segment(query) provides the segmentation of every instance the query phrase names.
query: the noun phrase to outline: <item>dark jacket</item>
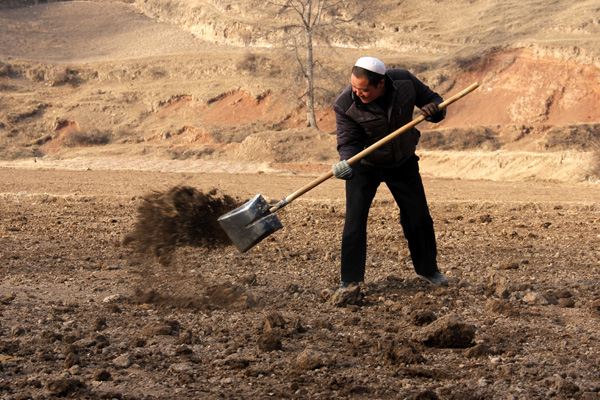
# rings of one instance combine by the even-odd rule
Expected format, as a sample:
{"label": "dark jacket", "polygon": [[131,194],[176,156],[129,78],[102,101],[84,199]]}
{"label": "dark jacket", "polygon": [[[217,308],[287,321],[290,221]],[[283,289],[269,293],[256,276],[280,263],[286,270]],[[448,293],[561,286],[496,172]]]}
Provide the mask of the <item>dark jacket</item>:
{"label": "dark jacket", "polygon": [[[334,102],[334,109],[336,117],[337,137],[337,147],[341,160],[347,160],[378,140],[411,121],[413,117],[414,106],[421,107],[432,102],[439,104],[444,100],[408,71],[401,69],[391,69],[386,72],[386,82],[387,110],[385,110],[376,102],[365,104],[352,92],[351,86],[346,87]],[[398,165],[414,154],[420,135],[417,129],[413,128],[375,151],[362,160],[364,164],[388,167]],[[445,109],[427,120],[434,122],[438,122],[445,118]]]}

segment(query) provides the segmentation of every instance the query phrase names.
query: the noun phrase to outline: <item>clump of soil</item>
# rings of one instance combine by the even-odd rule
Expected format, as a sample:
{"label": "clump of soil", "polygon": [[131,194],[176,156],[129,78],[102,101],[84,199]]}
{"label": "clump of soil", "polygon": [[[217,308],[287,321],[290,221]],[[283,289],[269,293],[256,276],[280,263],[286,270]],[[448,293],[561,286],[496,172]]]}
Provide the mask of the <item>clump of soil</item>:
{"label": "clump of soil", "polygon": [[414,394],[408,399],[412,400],[438,400],[439,398],[437,394],[433,391],[428,389],[429,390],[422,391]]}
{"label": "clump of soil", "polygon": [[420,332],[415,333],[414,338],[429,347],[446,348],[467,348],[473,346],[473,340],[475,336],[476,330],[475,326],[462,322],[456,315],[448,315],[434,322],[426,327]]}
{"label": "clump of soil", "polygon": [[424,363],[426,361],[419,350],[411,343],[402,340],[398,341],[393,339],[389,341],[386,341],[382,344],[380,346],[383,351],[386,360],[392,364],[399,364],[403,365]]}
{"label": "clump of soil", "polygon": [[311,370],[319,368],[327,364],[326,363],[325,356],[320,352],[313,350],[307,348],[299,354],[296,358],[295,363],[296,367],[300,370]]}
{"label": "clump of soil", "polygon": [[204,303],[210,308],[222,308],[242,310],[251,308],[256,306],[258,302],[253,293],[237,285],[226,282],[226,283],[212,285],[205,288],[202,298]]}
{"label": "clump of soil", "polygon": [[331,296],[327,301],[331,304],[336,306],[341,307],[348,305],[360,305],[362,301],[363,296],[358,285],[353,285],[347,288],[340,288],[334,292]]}
{"label": "clump of soil", "polygon": [[181,326],[179,322],[175,320],[169,320],[167,321],[161,321],[153,322],[145,326],[142,331],[143,335],[147,337],[161,336],[176,336],[180,334]]}
{"label": "clump of soil", "polygon": [[123,244],[133,244],[140,254],[151,254],[158,258],[159,262],[164,265],[170,264],[175,249],[180,246],[217,247],[228,245],[230,241],[225,233],[218,224],[218,217],[237,207],[241,202],[228,195],[220,194],[215,188],[205,194],[189,186],[176,186],[165,192],[154,192],[144,196],[142,204],[138,208],[138,217],[133,231],[125,237]]}
{"label": "clump of soil", "polygon": [[61,397],[65,396],[79,390],[80,388],[84,386],[80,380],[73,378],[60,378],[49,381],[46,386],[49,393]]}
{"label": "clump of soil", "polygon": [[258,348],[264,352],[268,352],[282,349],[281,334],[276,331],[267,331],[259,336],[258,341]]}
{"label": "clump of soil", "polygon": [[104,381],[108,381],[112,379],[112,376],[110,372],[105,369],[102,369],[95,372],[94,371],[93,380],[102,382]]}
{"label": "clump of soil", "polygon": [[414,311],[411,315],[413,324],[420,326],[424,326],[429,324],[436,320],[436,315],[432,311],[426,310],[420,310],[422,309]]}

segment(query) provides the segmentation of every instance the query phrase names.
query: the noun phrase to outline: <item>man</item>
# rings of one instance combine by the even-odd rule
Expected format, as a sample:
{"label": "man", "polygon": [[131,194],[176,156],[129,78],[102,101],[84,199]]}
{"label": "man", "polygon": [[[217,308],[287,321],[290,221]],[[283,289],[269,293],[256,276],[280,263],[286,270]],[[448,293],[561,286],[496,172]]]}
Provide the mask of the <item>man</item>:
{"label": "man", "polygon": [[376,150],[352,167],[345,161],[369,146],[412,120],[414,106],[418,107],[429,122],[440,122],[445,116],[445,111],[438,108],[443,99],[409,72],[402,69],[386,69],[384,62],[372,57],[361,57],[356,62],[352,70],[350,85],[344,89],[334,102],[337,133],[337,147],[341,161],[333,166],[333,173],[337,178],[346,180],[346,215],[342,239],[341,264],[341,287],[357,285],[364,281],[367,244],[367,220],[370,207],[379,185],[383,182],[387,185],[400,209],[400,222],[407,240],[413,265],[418,276],[435,285],[448,285],[447,279],[438,269],[436,259],[436,243],[432,219],[430,215],[420,174],[415,148],[420,136],[419,131],[414,128]]}

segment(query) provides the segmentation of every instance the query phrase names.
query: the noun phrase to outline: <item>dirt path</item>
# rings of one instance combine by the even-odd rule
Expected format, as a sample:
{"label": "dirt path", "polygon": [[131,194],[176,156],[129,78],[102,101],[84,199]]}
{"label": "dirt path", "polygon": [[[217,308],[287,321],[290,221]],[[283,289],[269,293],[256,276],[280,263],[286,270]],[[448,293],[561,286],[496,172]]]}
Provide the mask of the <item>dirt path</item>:
{"label": "dirt path", "polygon": [[212,47],[190,34],[170,24],[155,21],[141,14],[132,6],[116,2],[104,3],[80,1],[53,3],[0,11],[0,37],[12,39],[0,41],[0,55],[49,62],[66,62],[75,63],[119,60],[154,56],[194,52]]}
{"label": "dirt path", "polygon": [[[283,198],[310,181],[318,175],[295,176],[288,174],[239,174],[211,173],[195,174],[190,172],[178,173],[143,171],[79,171],[23,169],[0,168],[0,193],[70,196],[129,197],[140,196],[151,191],[163,191],[175,185],[183,184],[196,187],[202,191],[215,187],[226,193],[241,197],[248,197],[258,193],[271,198]],[[423,179],[430,203],[445,202],[537,203],[560,204],[565,203],[596,204],[600,203],[600,189],[597,184],[578,184],[543,182],[497,182],[481,180]],[[339,180],[331,179],[296,200],[343,201],[344,197],[343,185]],[[392,195],[383,187],[378,193],[378,199],[390,200]]]}

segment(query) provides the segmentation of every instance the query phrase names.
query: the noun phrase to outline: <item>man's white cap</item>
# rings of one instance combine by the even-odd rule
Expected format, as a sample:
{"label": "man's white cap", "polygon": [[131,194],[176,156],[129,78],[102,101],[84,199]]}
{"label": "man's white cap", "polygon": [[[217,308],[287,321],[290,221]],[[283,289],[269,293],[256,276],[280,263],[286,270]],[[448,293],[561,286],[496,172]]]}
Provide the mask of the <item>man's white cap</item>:
{"label": "man's white cap", "polygon": [[373,72],[381,75],[385,75],[386,69],[385,64],[380,60],[376,58],[372,57],[361,57],[356,61],[355,66],[357,66]]}

